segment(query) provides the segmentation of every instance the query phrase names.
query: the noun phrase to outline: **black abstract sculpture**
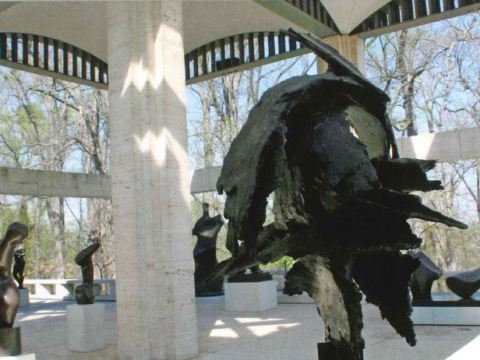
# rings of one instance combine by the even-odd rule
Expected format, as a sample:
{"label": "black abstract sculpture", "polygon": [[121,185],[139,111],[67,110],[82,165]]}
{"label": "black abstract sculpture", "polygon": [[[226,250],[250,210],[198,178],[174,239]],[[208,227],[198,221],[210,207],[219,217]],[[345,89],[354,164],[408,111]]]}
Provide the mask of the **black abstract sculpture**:
{"label": "black abstract sculpture", "polygon": [[432,285],[434,281],[440,279],[443,273],[443,271],[437,266],[432,261],[425,253],[418,251],[418,252],[409,254],[415,259],[419,259],[420,263],[419,267],[413,272],[411,279],[410,285],[414,303],[425,301],[432,301],[431,292]]}
{"label": "black abstract sculpture", "polygon": [[200,296],[217,295],[222,293],[223,284],[222,279],[216,279],[206,282],[204,280],[213,273],[218,263],[216,255],[216,251],[217,237],[220,230],[223,225],[223,221],[220,215],[210,217],[209,212],[209,203],[202,203],[203,215],[197,220],[191,233],[197,237],[197,242],[194,248],[195,274],[194,272],[196,296]]}
{"label": "black abstract sculpture", "polygon": [[449,289],[454,293],[459,296],[464,300],[468,300],[472,298],[473,294],[480,289],[480,268],[469,271],[463,272],[450,276],[446,278],[446,283]]}
{"label": "black abstract sculpture", "polygon": [[17,281],[19,290],[20,289],[24,289],[23,282],[25,277],[24,276],[24,271],[26,263],[25,260],[25,252],[23,246],[20,245],[14,252],[14,256],[13,275],[14,279]]}
{"label": "black abstract sculpture", "polygon": [[[386,112],[387,95],[364,78],[353,65],[341,57],[335,50],[312,37],[290,30],[286,33],[328,63],[330,69],[323,75],[291,78],[269,89],[250,113],[248,119],[226,155],[217,186],[218,191],[227,195],[224,216],[229,220],[227,238],[232,244],[242,239],[243,243],[233,257],[217,265],[215,276],[224,276],[255,265],[276,261],[286,254],[298,260],[286,276],[285,293],[290,294],[306,292],[313,298],[325,323],[327,343],[319,347],[319,353],[328,353],[332,360],[363,360],[361,292],[365,293],[367,301],[378,306],[382,315],[411,346],[416,342],[410,315],[409,279],[420,262],[400,251],[417,248],[422,241],[412,233],[406,219],[415,218],[466,228],[464,224],[422,205],[420,198],[408,193],[412,191],[426,191],[442,188],[438,181],[429,181],[424,173],[434,167],[435,162],[410,159],[400,159]],[[265,227],[267,197],[274,192],[274,222]]]}
{"label": "black abstract sculpture", "polygon": [[24,224],[15,222],[9,225],[5,235],[1,241],[0,246],[0,356],[6,355],[9,356],[18,355],[21,351],[20,328],[12,328],[14,323],[19,304],[19,293],[16,285],[11,275],[13,255],[15,247],[28,235],[28,228]]}
{"label": "black abstract sculpture", "polygon": [[75,287],[75,298],[78,304],[82,305],[94,303],[95,295],[93,286],[94,278],[94,270],[92,258],[93,254],[97,251],[100,246],[100,243],[96,242],[86,247],[76,255],[75,260],[76,264],[81,267],[82,277],[82,284]]}

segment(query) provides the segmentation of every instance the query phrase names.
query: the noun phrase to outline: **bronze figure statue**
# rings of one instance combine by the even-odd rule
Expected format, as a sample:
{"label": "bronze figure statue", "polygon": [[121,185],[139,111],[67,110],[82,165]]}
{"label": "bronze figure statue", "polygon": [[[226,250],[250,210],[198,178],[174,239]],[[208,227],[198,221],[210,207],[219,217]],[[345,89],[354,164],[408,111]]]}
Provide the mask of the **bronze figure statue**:
{"label": "bronze figure statue", "polygon": [[94,287],[94,270],[92,258],[93,254],[97,251],[100,246],[100,242],[95,242],[85,248],[76,255],[75,260],[76,264],[81,267],[82,279],[82,284],[75,287],[75,298],[78,304],[82,305],[94,303],[95,295],[93,285]]}
{"label": "bronze figure statue", "polygon": [[19,305],[19,292],[11,273],[13,256],[15,248],[28,234],[28,230],[27,226],[21,223],[16,222],[9,225],[5,235],[0,243],[0,356],[13,356],[21,353],[21,342],[20,327],[13,327],[16,315]]}
{"label": "bronze figure statue", "polygon": [[443,272],[439,267],[435,265],[431,259],[426,254],[419,250],[418,252],[409,254],[415,259],[418,259],[420,263],[419,267],[413,272],[410,282],[410,286],[413,298],[413,303],[416,303],[428,301],[432,301],[431,290],[433,282],[437,280],[442,276]]}
{"label": "bronze figure statue", "polygon": [[14,279],[17,281],[19,290],[20,289],[24,289],[23,282],[25,277],[24,276],[24,271],[26,263],[25,260],[25,252],[23,246],[24,245],[19,245],[14,252],[14,256],[13,275]]}
{"label": "bronze figure statue", "polygon": [[13,255],[15,247],[28,235],[28,230],[27,226],[21,223],[15,222],[10,224],[5,235],[0,244],[0,328],[9,328],[13,326],[19,304],[19,295],[17,287],[11,275]]}
{"label": "bronze figure statue", "polygon": [[480,289],[480,268],[472,270],[458,273],[459,274],[452,275],[446,278],[446,283],[449,289],[455,294],[459,296],[464,300],[471,300],[473,295]]}
{"label": "bronze figure statue", "polygon": [[[328,63],[329,70],[322,75],[293,77],[269,89],[250,112],[248,119],[227,153],[217,185],[218,192],[227,194],[224,215],[229,221],[227,237],[231,243],[244,241],[233,257],[222,262],[218,265],[214,276],[224,276],[259,264],[273,262],[287,254],[297,260],[286,276],[285,293],[290,294],[306,292],[313,298],[325,324],[327,343],[319,346],[319,353],[329,354],[329,360],[362,360],[364,344],[361,332],[363,326],[361,304],[362,292],[367,301],[378,306],[382,315],[411,346],[416,342],[412,321],[409,284],[411,274],[420,262],[400,252],[420,247],[421,240],[413,234],[407,220],[412,217],[466,229],[466,225],[423,205],[419,197],[412,195],[411,191],[427,191],[442,188],[439,182],[427,180],[426,172],[434,167],[435,162],[412,159],[400,159],[390,123],[386,113],[387,95],[368,81],[353,65],[339,55],[337,51],[311,36],[288,30],[287,34],[292,41],[297,41]],[[267,197],[274,193],[274,222],[265,226]]]}
{"label": "bronze figure statue", "polygon": [[203,281],[212,274],[215,268],[218,264],[216,254],[217,247],[216,246],[218,233],[223,225],[223,221],[220,215],[210,217],[209,212],[209,203],[202,203],[203,212],[202,217],[199,218],[192,229],[192,234],[198,238],[193,252],[195,264],[195,271],[194,275],[195,281],[195,288],[196,296],[200,296],[217,295],[222,293],[223,282],[222,279],[217,279],[207,282]]}

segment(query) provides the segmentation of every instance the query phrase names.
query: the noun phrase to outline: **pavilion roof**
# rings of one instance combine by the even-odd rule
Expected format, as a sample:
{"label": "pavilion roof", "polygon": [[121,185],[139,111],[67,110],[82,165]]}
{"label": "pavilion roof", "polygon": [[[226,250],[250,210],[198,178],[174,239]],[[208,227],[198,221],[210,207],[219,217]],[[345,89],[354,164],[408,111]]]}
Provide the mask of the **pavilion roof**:
{"label": "pavilion roof", "polygon": [[[277,35],[279,29],[291,28],[311,33],[320,39],[337,34],[356,34],[363,37],[384,33],[474,11],[480,9],[480,0],[222,0],[192,0],[184,2],[184,44],[187,62],[193,61],[190,82],[201,79],[206,71],[198,71],[202,66],[202,55],[209,49],[218,48],[220,52],[233,46],[239,53],[242,46],[248,51],[249,42],[252,37],[257,48],[255,56],[245,54],[245,61],[232,58],[239,56],[223,55],[220,65],[210,69],[209,76],[253,66],[298,54],[302,50],[291,44],[281,51],[282,44]],[[7,39],[15,38],[22,39],[36,35],[48,42],[56,43],[59,50],[68,47],[77,48],[79,53],[99,64],[107,62],[107,39],[108,21],[106,1],[83,2],[79,1],[44,1],[38,2],[0,2],[0,33]],[[22,67],[22,57],[9,55],[0,53],[0,64]],[[20,39],[18,47],[23,46]]]}

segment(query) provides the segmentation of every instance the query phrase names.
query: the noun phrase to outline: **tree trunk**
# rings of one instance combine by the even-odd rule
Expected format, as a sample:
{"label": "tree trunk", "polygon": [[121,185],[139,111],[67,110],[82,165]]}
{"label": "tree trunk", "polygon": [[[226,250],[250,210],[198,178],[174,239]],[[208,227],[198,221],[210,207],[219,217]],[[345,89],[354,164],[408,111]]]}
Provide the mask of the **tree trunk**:
{"label": "tree trunk", "polygon": [[55,258],[56,269],[55,270],[55,276],[60,279],[65,278],[66,267],[65,260],[65,221],[64,202],[64,198],[56,198],[54,199],[47,199],[46,204],[47,212],[50,223],[52,227],[52,234],[54,238]]}

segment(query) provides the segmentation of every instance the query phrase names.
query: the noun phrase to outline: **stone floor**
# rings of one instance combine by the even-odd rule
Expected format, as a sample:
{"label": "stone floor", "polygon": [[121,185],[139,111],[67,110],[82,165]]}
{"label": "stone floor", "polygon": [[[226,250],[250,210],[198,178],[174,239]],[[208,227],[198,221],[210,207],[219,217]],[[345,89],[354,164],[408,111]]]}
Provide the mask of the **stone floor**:
{"label": "stone floor", "polygon": [[[225,311],[223,305],[223,297],[197,299],[198,335],[200,350],[200,360],[248,360],[252,359],[273,360],[316,360],[315,344],[322,339],[323,325],[312,303],[300,303],[280,304],[276,309],[259,313],[234,313]],[[480,360],[480,327],[444,326],[416,326],[418,345],[410,348],[382,319],[374,306],[364,305],[365,327],[363,333],[366,340],[365,360],[393,360],[397,359],[420,360]],[[20,309],[16,323],[22,327],[24,353],[36,353],[37,360],[72,359],[117,359],[115,348],[115,317],[115,302],[104,302],[106,309],[107,349],[89,354],[67,352],[66,316],[65,307],[72,302],[34,301],[29,308]]]}

